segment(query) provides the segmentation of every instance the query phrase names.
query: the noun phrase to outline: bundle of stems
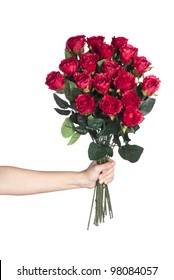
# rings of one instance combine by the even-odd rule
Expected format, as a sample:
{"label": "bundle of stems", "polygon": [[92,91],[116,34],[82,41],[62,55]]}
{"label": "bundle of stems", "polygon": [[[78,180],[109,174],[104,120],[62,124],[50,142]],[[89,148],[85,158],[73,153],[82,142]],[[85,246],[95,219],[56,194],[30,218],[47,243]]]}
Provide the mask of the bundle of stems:
{"label": "bundle of stems", "polygon": [[[98,226],[100,223],[105,222],[105,215],[106,217],[109,213],[110,218],[113,218],[113,213],[109,191],[108,185],[104,183],[100,184],[99,180],[97,180],[93,195],[90,213],[88,223],[87,229],[89,230],[90,223],[93,210],[95,204],[95,206],[94,225]],[[105,157],[97,161],[98,164],[102,164],[108,161],[108,157]]]}

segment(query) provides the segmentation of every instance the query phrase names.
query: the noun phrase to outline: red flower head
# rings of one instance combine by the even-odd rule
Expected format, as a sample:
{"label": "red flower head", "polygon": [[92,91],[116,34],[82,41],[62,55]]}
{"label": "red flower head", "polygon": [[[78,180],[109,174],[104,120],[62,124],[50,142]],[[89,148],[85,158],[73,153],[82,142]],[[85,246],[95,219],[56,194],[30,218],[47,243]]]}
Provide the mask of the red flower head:
{"label": "red flower head", "polygon": [[113,80],[114,85],[116,88],[122,90],[120,91],[124,91],[127,90],[132,89],[136,86],[135,77],[135,76],[125,70],[123,70],[119,72],[117,77]]}
{"label": "red flower head", "polygon": [[66,42],[66,49],[71,52],[75,52],[73,53],[78,54],[82,52],[84,47],[85,41],[85,36],[83,35],[77,35],[79,36],[70,37]]}
{"label": "red flower head", "polygon": [[132,60],[134,57],[135,56],[136,56],[138,52],[138,48],[136,48],[131,45],[127,45],[129,44],[125,45],[124,44],[121,48],[120,46],[119,52],[120,50],[120,55],[121,59],[125,65],[129,64]]}
{"label": "red flower head", "polygon": [[108,116],[112,117],[119,113],[121,111],[122,107],[122,103],[117,97],[108,95],[107,93],[106,95],[104,95],[99,104],[100,109]]}
{"label": "red flower head", "polygon": [[81,53],[80,59],[80,63],[81,69],[85,70],[90,73],[95,71],[96,69],[98,57],[99,56],[95,53],[83,53],[82,55]]}
{"label": "red flower head", "polygon": [[97,73],[94,75],[93,82],[94,88],[100,93],[105,94],[109,91],[110,87],[110,81],[107,74],[105,73]]}
{"label": "red flower head", "polygon": [[51,72],[47,75],[45,83],[49,88],[49,89],[53,90],[62,89],[63,91],[64,87],[64,78],[62,74],[59,71],[55,72],[57,71],[53,71]]}
{"label": "red flower head", "polygon": [[89,95],[91,94],[86,93],[78,95],[76,99],[75,98],[75,103],[76,107],[80,114],[84,114],[86,115],[91,114],[94,110],[96,105],[95,104],[94,98]]}
{"label": "red flower head", "polygon": [[102,71],[103,73],[107,73],[107,74],[109,78],[110,79],[115,78],[122,69],[123,69],[121,65],[120,65],[115,61],[111,61],[107,60],[103,62],[102,67]]}
{"label": "red flower head", "polygon": [[118,38],[113,37],[111,43],[111,45],[115,47],[116,48],[120,48],[122,46],[127,44],[128,41],[129,40],[124,37],[116,37]]}
{"label": "red flower head", "polygon": [[112,56],[114,52],[114,47],[112,45],[104,44],[102,46],[98,48],[98,51],[100,59],[104,59],[111,60]]}
{"label": "red flower head", "polygon": [[136,71],[137,74],[140,75],[145,73],[148,69],[151,64],[149,61],[147,61],[146,57],[142,56],[135,56],[133,59],[133,67]]}
{"label": "red flower head", "polygon": [[61,61],[61,63],[59,65],[59,69],[65,73],[66,74],[71,76],[72,75],[77,71],[78,66],[78,62],[76,58],[74,57],[69,57],[71,58],[67,58]]}
{"label": "red flower head", "polygon": [[105,37],[101,36],[94,36],[87,38],[87,43],[89,48],[90,48],[95,52],[97,52],[99,47],[101,47],[103,45]]}
{"label": "red flower head", "polygon": [[138,107],[140,104],[141,100],[137,94],[135,90],[127,90],[129,91],[125,91],[122,95],[122,96],[121,100],[124,107],[126,107],[130,105],[134,107],[138,108]]}
{"label": "red flower head", "polygon": [[76,83],[79,88],[80,89],[85,92],[89,92],[92,85],[92,80],[91,76],[88,72],[84,71],[85,72],[76,72],[73,76],[74,79]]}
{"label": "red flower head", "polygon": [[122,120],[123,124],[127,126],[132,127],[137,125],[143,121],[143,116],[142,112],[138,110],[138,109],[133,106],[132,107],[131,105],[126,107],[124,113],[123,111]]}
{"label": "red flower head", "polygon": [[157,77],[153,75],[148,75],[150,76],[146,76],[143,81],[142,86],[142,93],[146,96],[150,96],[154,94],[159,88],[160,87],[160,83],[161,81]]}

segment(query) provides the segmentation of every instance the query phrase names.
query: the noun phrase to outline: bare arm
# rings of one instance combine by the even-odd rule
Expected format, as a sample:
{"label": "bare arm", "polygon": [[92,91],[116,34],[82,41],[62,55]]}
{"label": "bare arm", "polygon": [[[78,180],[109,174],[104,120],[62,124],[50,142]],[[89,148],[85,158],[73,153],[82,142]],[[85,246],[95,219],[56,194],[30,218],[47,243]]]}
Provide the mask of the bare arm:
{"label": "bare arm", "polygon": [[41,193],[72,189],[77,188],[91,188],[95,187],[95,181],[99,178],[100,182],[110,183],[114,177],[114,168],[115,162],[111,160],[111,161],[101,165],[97,165],[96,162],[92,162],[87,169],[79,172],[67,171],[39,171],[20,168],[16,167],[6,166],[0,166],[0,195],[23,195]]}

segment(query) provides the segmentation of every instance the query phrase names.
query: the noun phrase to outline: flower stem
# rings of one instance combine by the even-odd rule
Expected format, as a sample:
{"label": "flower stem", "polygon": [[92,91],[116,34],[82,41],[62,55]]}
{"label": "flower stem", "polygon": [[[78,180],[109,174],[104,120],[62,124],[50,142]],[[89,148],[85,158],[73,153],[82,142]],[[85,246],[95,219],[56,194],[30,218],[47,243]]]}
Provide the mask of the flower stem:
{"label": "flower stem", "polygon": [[106,192],[106,197],[108,204],[110,218],[113,218],[113,212],[111,204],[110,196],[108,187],[107,184],[105,188]]}
{"label": "flower stem", "polygon": [[90,213],[88,223],[87,230],[89,230],[90,222],[92,214],[92,213],[94,202],[96,191],[96,186],[94,189],[93,197],[91,205]]}

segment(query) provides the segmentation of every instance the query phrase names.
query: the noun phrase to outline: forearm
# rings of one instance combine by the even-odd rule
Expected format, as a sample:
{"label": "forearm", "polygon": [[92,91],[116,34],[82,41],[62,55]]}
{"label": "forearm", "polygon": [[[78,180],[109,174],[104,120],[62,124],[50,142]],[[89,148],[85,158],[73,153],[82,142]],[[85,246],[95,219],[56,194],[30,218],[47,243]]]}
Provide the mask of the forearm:
{"label": "forearm", "polygon": [[0,169],[0,194],[15,195],[21,195],[41,193],[72,189],[76,188],[85,187],[85,179],[84,172],[72,172],[66,171],[68,172],[44,171],[38,171],[25,169],[14,167],[6,166],[2,166]]}

